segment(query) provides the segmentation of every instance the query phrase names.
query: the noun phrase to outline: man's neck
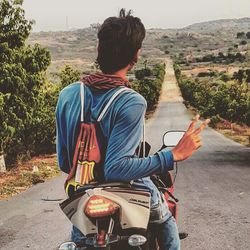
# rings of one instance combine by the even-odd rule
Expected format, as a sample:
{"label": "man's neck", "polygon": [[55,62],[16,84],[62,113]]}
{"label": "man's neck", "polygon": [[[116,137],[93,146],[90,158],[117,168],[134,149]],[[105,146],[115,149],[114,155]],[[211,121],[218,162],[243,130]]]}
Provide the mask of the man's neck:
{"label": "man's neck", "polygon": [[126,76],[128,72],[128,68],[127,67],[125,68],[113,73],[112,75],[118,76],[119,77],[123,79],[126,79]]}

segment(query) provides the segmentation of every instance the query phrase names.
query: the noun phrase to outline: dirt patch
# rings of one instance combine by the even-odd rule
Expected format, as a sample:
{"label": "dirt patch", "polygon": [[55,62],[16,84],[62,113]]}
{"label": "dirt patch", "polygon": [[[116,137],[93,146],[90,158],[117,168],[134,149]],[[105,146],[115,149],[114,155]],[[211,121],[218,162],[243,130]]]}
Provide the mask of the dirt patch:
{"label": "dirt patch", "polygon": [[38,183],[44,182],[44,181],[60,174],[60,170],[58,168],[57,164],[56,155],[47,155],[43,156],[38,156],[33,158],[29,161],[23,162],[18,164],[13,168],[5,173],[0,173],[0,200],[6,199],[10,197],[26,190],[31,186]]}
{"label": "dirt patch", "polygon": [[234,130],[226,129],[218,129],[216,130],[225,136],[239,143],[248,147],[250,147],[250,135],[248,134],[239,134],[233,131]]}
{"label": "dirt patch", "polygon": [[215,72],[225,72],[231,75],[233,75],[233,73],[238,71],[239,69],[239,67],[229,66],[225,66],[221,65],[219,66],[215,66],[197,67],[196,68],[189,70],[183,70],[182,73],[187,76],[190,77],[196,77],[199,73],[204,72],[214,71]]}

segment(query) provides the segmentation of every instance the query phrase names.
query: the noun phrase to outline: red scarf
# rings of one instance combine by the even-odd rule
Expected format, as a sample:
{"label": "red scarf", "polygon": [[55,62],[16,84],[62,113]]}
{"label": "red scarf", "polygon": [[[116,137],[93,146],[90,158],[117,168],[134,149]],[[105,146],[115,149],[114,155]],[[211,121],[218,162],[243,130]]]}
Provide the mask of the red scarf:
{"label": "red scarf", "polygon": [[121,86],[125,86],[126,87],[131,88],[131,86],[130,82],[126,79],[120,78],[122,77],[107,74],[99,73],[94,73],[83,78],[81,81],[92,89],[96,90],[109,89]]}

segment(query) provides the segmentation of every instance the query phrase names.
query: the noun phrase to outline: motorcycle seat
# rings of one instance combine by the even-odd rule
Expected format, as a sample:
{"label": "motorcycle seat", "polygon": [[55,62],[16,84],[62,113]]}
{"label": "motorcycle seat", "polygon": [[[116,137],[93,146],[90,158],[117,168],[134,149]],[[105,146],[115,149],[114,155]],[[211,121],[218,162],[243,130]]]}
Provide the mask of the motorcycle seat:
{"label": "motorcycle seat", "polygon": [[116,187],[127,188],[132,188],[132,186],[130,182],[108,182],[104,183],[93,183],[82,186],[79,186],[75,192],[75,194],[84,193],[89,189],[100,188]]}

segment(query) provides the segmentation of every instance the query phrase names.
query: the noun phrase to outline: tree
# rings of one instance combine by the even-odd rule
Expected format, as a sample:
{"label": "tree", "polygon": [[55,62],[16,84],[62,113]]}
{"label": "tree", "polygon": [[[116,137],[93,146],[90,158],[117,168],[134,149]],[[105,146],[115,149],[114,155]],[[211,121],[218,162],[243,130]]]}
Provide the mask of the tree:
{"label": "tree", "polygon": [[224,58],[225,57],[223,53],[224,52],[220,52],[219,51],[218,56]]}
{"label": "tree", "polygon": [[[165,73],[165,65],[163,64],[157,64],[152,68],[154,69],[146,68],[138,70],[135,72],[137,80],[133,80],[133,88],[143,96],[144,96],[147,101],[147,110],[152,110],[159,98],[162,84]],[[145,72],[146,74],[150,73],[150,79],[145,77]],[[138,75],[140,75],[139,79]]]}
{"label": "tree", "polygon": [[181,76],[181,69],[180,65],[179,65],[176,63],[174,63],[174,67],[173,65],[174,69],[175,75],[177,79],[178,80]]}
{"label": "tree", "polygon": [[149,68],[142,68],[144,69],[140,69],[135,71],[135,75],[136,79],[141,80],[145,78],[146,77],[150,77],[152,74],[152,70]]}
{"label": "tree", "polygon": [[67,65],[60,71],[59,75],[62,87],[64,88],[65,87],[72,83],[80,80],[80,75],[81,75],[79,70],[75,69],[68,65]]}
{"label": "tree", "polygon": [[238,52],[238,53],[235,54],[235,60],[237,60],[241,62],[244,62],[245,58],[246,59],[245,55],[242,55],[242,54]]}
{"label": "tree", "polygon": [[239,38],[243,38],[245,36],[245,32],[238,32],[237,35],[238,40]]}
{"label": "tree", "polygon": [[246,45],[247,43],[247,41],[243,40],[240,42],[240,45]]}
{"label": "tree", "polygon": [[231,79],[229,75],[225,73],[221,73],[220,75],[220,79],[225,82],[227,82]]}
{"label": "tree", "polygon": [[233,78],[239,82],[240,83],[242,83],[244,78],[245,78],[246,74],[245,76],[245,71],[241,69],[237,72],[234,72],[233,77]]}
{"label": "tree", "polygon": [[249,83],[250,83],[250,69],[246,69],[246,82]]}
{"label": "tree", "polygon": [[0,115],[0,151],[4,152],[6,156],[6,160],[7,164],[11,163],[16,159],[17,155],[28,150],[33,138],[31,135],[35,134],[33,125],[34,114],[36,109],[39,105],[37,98],[40,89],[44,82],[44,73],[50,63],[50,52],[37,44],[33,47],[24,45],[29,35],[32,27],[33,21],[27,21],[24,15],[25,13],[22,7],[22,0],[2,0],[0,3],[0,87],[0,100],[1,104]]}
{"label": "tree", "polygon": [[29,149],[36,154],[41,154],[54,153],[55,151],[56,132],[55,123],[55,110],[60,89],[60,85],[52,83],[46,81],[40,89],[37,98],[37,102],[38,104],[34,110],[31,129],[32,133],[25,138],[30,141]]}

